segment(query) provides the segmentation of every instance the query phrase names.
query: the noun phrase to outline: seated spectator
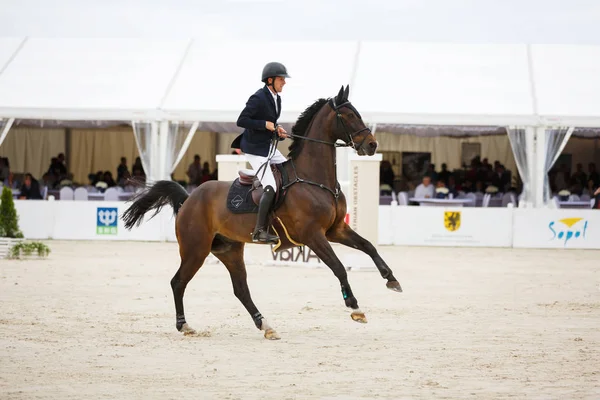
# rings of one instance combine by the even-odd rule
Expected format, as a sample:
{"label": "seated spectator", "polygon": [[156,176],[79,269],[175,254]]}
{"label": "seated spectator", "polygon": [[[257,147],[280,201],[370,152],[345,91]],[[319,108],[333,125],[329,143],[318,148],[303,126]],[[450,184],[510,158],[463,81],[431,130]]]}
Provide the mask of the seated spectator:
{"label": "seated spectator", "polygon": [[457,184],[454,176],[453,175],[449,175],[447,188],[449,189],[449,193],[452,193],[454,197],[458,197],[458,192],[462,190],[462,189],[461,185]]}
{"label": "seated spectator", "polygon": [[434,196],[434,188],[431,182],[431,177],[429,176],[424,176],[420,185],[419,184],[415,190],[414,198],[433,198]]}
{"label": "seated spectator", "polygon": [[104,182],[104,174],[102,171],[98,171],[93,179],[92,178],[91,186],[97,186],[95,185],[99,182]]}
{"label": "seated spectator", "polygon": [[441,199],[445,199],[448,198],[450,193],[443,180],[440,179],[436,184],[435,194],[435,198]]}
{"label": "seated spectator", "polygon": [[507,187],[510,183],[508,175],[506,174],[502,165],[497,164],[495,171],[491,179],[491,184],[499,189],[499,192],[503,193],[507,191]]}
{"label": "seated spectator", "polygon": [[591,198],[594,195],[596,187],[594,181],[591,179],[589,179],[586,186],[587,187],[582,190],[582,194],[589,195]]}
{"label": "seated spectator", "polygon": [[42,198],[38,181],[29,173],[27,173],[24,178],[24,182],[21,187],[20,192],[19,199],[24,200],[41,200]]}
{"label": "seated spectator", "polygon": [[104,174],[104,182],[107,183],[108,188],[118,186],[113,178],[112,173],[109,171],[105,171]]}

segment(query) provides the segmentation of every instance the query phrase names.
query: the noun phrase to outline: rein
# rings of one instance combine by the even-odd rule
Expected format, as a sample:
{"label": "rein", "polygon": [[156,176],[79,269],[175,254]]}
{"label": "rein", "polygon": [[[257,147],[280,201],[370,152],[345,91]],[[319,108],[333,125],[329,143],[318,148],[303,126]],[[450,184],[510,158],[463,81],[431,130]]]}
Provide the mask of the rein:
{"label": "rein", "polygon": [[342,126],[345,134],[347,135],[348,141],[343,144],[340,144],[336,142],[330,142],[317,139],[309,138],[304,136],[291,134],[287,134],[288,137],[296,139],[300,139],[324,144],[329,145],[336,147],[352,147],[356,150],[360,149],[366,139],[366,135],[365,137],[358,147],[356,145],[353,139],[354,136],[365,131],[371,132],[370,128],[366,127],[352,133],[349,132],[342,118],[342,114],[338,111],[341,107],[348,105],[356,114],[360,115],[348,101],[339,105],[335,105],[335,100],[332,98],[333,104],[329,103],[329,104],[333,109],[336,113],[336,120],[337,124]]}
{"label": "rein", "polygon": [[[353,139],[354,136],[364,131],[372,131],[367,127],[363,128],[353,133],[349,133],[347,127],[342,119],[342,115],[339,111],[340,108],[347,105],[358,115],[360,115],[348,101],[339,105],[335,105],[335,100],[332,98],[333,104],[329,103],[336,113],[336,121],[339,126],[340,123],[349,140],[343,144],[310,138],[303,136],[291,134],[287,134],[288,137],[292,138],[305,140],[337,147],[351,147],[356,151],[362,147],[367,137],[366,134],[359,146],[357,147]],[[289,160],[292,166],[296,179],[283,186],[281,190],[285,190],[296,183],[305,183],[319,187],[330,192],[337,203],[340,193],[341,188],[337,179],[337,160],[334,154],[334,169],[336,185],[334,190],[331,189],[323,184],[300,178],[298,176],[293,159]],[[274,135],[272,148],[276,149],[279,141],[277,135]],[[272,156],[270,154],[269,160]]]}

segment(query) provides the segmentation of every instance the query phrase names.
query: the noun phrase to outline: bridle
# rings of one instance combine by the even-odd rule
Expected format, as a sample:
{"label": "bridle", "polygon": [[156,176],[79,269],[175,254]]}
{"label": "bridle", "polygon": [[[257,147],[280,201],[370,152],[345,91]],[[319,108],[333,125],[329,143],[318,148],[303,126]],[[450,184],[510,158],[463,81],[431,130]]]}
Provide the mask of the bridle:
{"label": "bridle", "polygon": [[[372,133],[369,127],[365,127],[353,133],[350,133],[345,123],[339,110],[343,107],[347,107],[356,114],[358,118],[362,119],[359,113],[349,101],[336,105],[335,98],[331,98],[328,103],[336,113],[336,127],[341,126],[348,139],[343,145],[336,142],[330,142],[287,133],[288,137],[305,140],[337,147],[351,147],[356,151],[361,149],[368,135],[365,136],[359,146],[357,147],[353,139],[354,136],[365,131]],[[334,190],[322,184],[298,177],[293,159],[290,160],[291,165],[296,179],[290,181],[282,187],[283,192],[296,183],[305,183],[319,187],[330,192],[337,203],[339,197],[341,192],[341,188],[337,178],[337,161],[334,157],[334,167],[336,184]],[[273,156],[279,140],[278,136],[273,134],[273,142],[271,147],[271,151],[268,156],[269,161]],[[264,167],[268,166],[270,161],[267,162],[260,167],[259,171]],[[275,133],[277,130],[277,126],[275,126]]]}
{"label": "bridle", "polygon": [[363,145],[368,135],[366,135],[357,147],[355,141],[354,143],[353,137],[365,131],[371,132],[370,128],[365,127],[352,133],[348,130],[346,125],[339,110],[343,107],[347,107],[356,114],[358,118],[362,119],[359,112],[355,108],[349,101],[336,105],[335,98],[331,98],[328,102],[329,106],[336,112],[336,125],[339,129],[340,124],[348,140],[343,144],[315,139],[289,133],[287,135],[289,138],[299,139],[330,145],[336,147],[351,147],[357,152]]}

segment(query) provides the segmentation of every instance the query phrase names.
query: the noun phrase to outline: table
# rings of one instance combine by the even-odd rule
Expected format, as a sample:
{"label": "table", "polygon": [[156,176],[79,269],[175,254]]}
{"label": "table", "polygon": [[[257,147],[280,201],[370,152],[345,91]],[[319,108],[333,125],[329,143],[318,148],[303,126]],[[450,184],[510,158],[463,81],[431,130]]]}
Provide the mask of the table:
{"label": "table", "polygon": [[421,206],[438,207],[462,207],[466,204],[474,203],[474,199],[464,198],[443,199],[435,198],[417,198],[411,197],[413,198],[409,198],[409,201],[414,202],[418,202]]}
{"label": "table", "polygon": [[560,208],[591,208],[591,201],[558,201]]}
{"label": "table", "polygon": [[[104,201],[105,199],[105,193],[97,192],[88,192],[88,200],[93,201]],[[119,199],[119,201],[125,201],[130,199],[135,193],[131,192],[120,192],[118,193]]]}

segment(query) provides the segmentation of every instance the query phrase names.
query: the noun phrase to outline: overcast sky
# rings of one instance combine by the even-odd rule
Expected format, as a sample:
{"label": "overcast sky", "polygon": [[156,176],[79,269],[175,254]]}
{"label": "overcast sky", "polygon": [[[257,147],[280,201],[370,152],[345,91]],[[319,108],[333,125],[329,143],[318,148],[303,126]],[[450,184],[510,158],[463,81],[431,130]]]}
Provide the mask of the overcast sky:
{"label": "overcast sky", "polygon": [[481,43],[537,43],[600,44],[600,0],[315,0],[112,0],[0,0],[0,36],[67,37],[194,37],[299,40],[382,40]]}

